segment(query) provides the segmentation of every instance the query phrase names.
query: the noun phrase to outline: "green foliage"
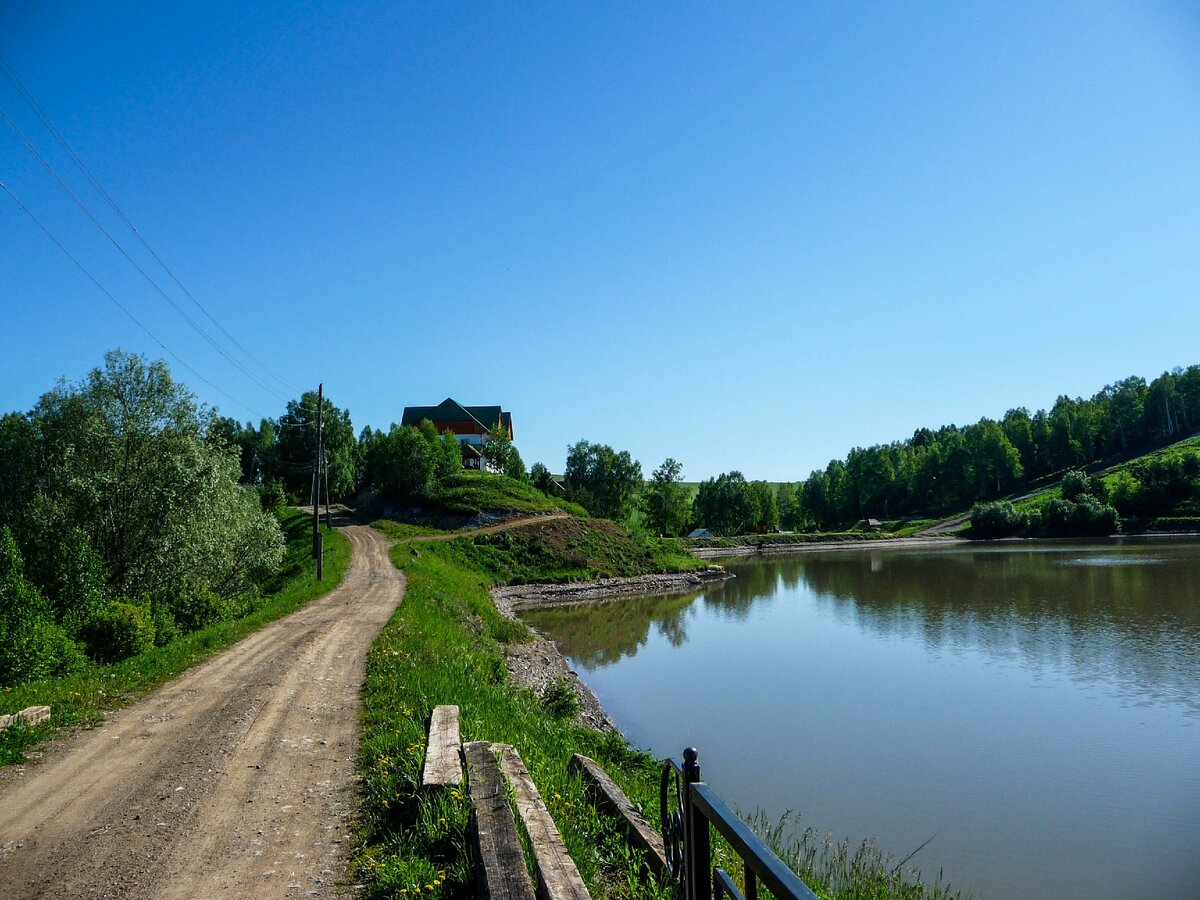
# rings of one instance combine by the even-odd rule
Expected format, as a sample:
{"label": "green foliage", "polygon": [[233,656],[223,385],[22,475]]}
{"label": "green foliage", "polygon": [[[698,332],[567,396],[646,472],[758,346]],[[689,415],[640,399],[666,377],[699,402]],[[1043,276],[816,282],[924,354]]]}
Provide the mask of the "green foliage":
{"label": "green foliage", "polygon": [[[34,485],[31,499],[10,522],[25,551],[31,578],[53,595],[58,614],[65,622],[73,602],[70,582],[84,570],[103,573],[111,596],[137,597],[186,582],[200,583],[223,595],[237,593],[276,568],[282,553],[282,538],[273,517],[263,511],[253,492],[237,483],[241,470],[236,451],[206,440],[211,414],[197,408],[190,394],[172,380],[164,363],[146,363],[142,358],[115,352],[106,355],[105,365],[74,386],[64,384],[43,396],[29,417],[36,435],[39,464],[28,477]],[[72,556],[84,545],[100,560],[98,565],[61,560],[55,550],[76,531],[86,537],[67,548]]]}
{"label": "green foliage", "polygon": [[573,719],[582,708],[582,702],[571,683],[570,679],[564,676],[558,678],[543,689],[541,696],[541,703],[544,709],[557,719]]}
{"label": "green foliage", "polygon": [[774,495],[766,481],[748,482],[740,472],[733,471],[702,482],[693,503],[693,522],[696,526],[707,528],[717,535],[727,536],[750,532],[765,532],[779,527],[779,513]]}
{"label": "green foliage", "polygon": [[67,673],[82,667],[85,662],[81,650],[54,621],[50,605],[34,585],[25,576],[23,560],[16,542],[10,530],[4,526],[0,531],[0,687]]}
{"label": "green foliage", "polygon": [[[790,527],[804,527],[809,521],[826,529],[867,517],[886,519],[916,512],[963,509],[976,502],[1000,498],[1065,470],[1096,466],[1103,460],[1139,452],[1200,429],[1200,364],[1162,374],[1148,385],[1143,378],[1130,377],[1105,387],[1089,399],[1059,396],[1049,410],[1010,409],[999,422],[986,418],[965,427],[950,425],[933,430],[921,427],[907,440],[851,450],[844,460],[832,460],[825,469],[812,472],[800,491],[800,514],[789,509]],[[1152,507],[1162,514],[1171,490],[1156,496],[1148,492],[1145,505],[1139,509],[1127,489],[1121,514],[1151,515]],[[1096,499],[1105,500],[1103,494],[1088,490]]]}
{"label": "green foliage", "polygon": [[259,487],[259,497],[261,505],[264,510],[273,514],[279,514],[287,504],[287,495],[282,481],[278,479],[273,479]]}
{"label": "green foliage", "polygon": [[[304,392],[298,401],[290,401],[279,423],[278,438],[274,450],[277,469],[265,469],[266,479],[277,478],[283,481],[289,494],[304,504],[309,502],[311,493],[311,472],[317,444],[317,419],[318,397],[315,391]],[[326,395],[321,405],[323,442],[328,471],[329,490],[332,499],[339,500],[353,496],[361,475],[362,459],[360,447],[355,437],[349,411],[338,409]]]}
{"label": "green foliage", "polygon": [[984,537],[1001,537],[1014,535],[1024,531],[1028,526],[1028,517],[1015,509],[1011,502],[1003,501],[994,501],[976,504],[972,509],[971,518],[971,533]]}
{"label": "green foliage", "polygon": [[510,478],[520,481],[529,481],[523,460],[510,438],[507,430],[502,422],[498,422],[487,435],[482,451],[484,458],[493,469]]}
{"label": "green foliage", "polygon": [[533,464],[529,471],[529,480],[532,485],[539,490],[548,493],[552,490],[553,484],[552,474],[546,466],[540,462]]}
{"label": "green foliage", "polygon": [[642,474],[640,464],[626,451],[617,452],[610,446],[580,441],[569,448],[564,479],[571,499],[584,507],[593,515],[623,522],[632,513],[635,500],[642,487]]}
{"label": "green foliage", "polygon": [[88,621],[82,628],[81,637],[91,658],[101,663],[110,664],[150,650],[155,646],[155,629],[151,612],[148,608],[128,603],[115,601]]}
{"label": "green foliage", "polygon": [[669,457],[653,472],[641,495],[641,507],[646,526],[651,532],[665,536],[678,536],[683,534],[691,517],[692,494],[682,485],[682,465]]}

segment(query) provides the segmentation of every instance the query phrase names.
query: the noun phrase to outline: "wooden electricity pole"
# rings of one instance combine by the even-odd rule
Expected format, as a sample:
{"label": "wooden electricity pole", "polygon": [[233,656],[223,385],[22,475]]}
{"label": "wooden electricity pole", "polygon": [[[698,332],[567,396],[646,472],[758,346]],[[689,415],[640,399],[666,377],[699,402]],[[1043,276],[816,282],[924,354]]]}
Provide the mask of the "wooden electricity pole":
{"label": "wooden electricity pole", "polygon": [[319,384],[318,393],[316,443],[314,464],[313,523],[313,555],[316,561],[317,579],[322,581],[323,575],[323,545],[322,536],[319,529],[320,517],[320,497],[322,448],[322,426],[323,384]]}

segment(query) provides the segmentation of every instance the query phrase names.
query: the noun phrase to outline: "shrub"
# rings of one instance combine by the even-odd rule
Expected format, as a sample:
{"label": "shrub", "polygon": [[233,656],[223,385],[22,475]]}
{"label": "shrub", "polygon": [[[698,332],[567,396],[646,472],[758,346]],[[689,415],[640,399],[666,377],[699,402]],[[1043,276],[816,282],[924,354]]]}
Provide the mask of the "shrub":
{"label": "shrub", "polygon": [[175,622],[181,631],[186,634],[231,617],[231,611],[227,602],[206,588],[195,588],[181,593],[170,600],[170,610]]}
{"label": "shrub", "polygon": [[1027,528],[1027,517],[1015,509],[1012,503],[1005,501],[996,501],[977,504],[972,508],[971,525],[972,532],[984,537],[1002,537],[1019,533]]}
{"label": "shrub", "polygon": [[100,663],[113,663],[152,649],[155,644],[155,629],[150,609],[130,603],[115,601],[86,624],[82,633],[89,655]]}
{"label": "shrub", "polygon": [[0,645],[0,685],[11,686],[38,679],[64,675],[85,667],[87,660],[79,646],[69,638],[61,627],[46,619],[34,619],[20,623],[18,627],[4,635]]}
{"label": "shrub", "polygon": [[275,478],[259,488],[259,497],[262,508],[268,512],[277,513],[287,505],[288,497],[282,483]]}

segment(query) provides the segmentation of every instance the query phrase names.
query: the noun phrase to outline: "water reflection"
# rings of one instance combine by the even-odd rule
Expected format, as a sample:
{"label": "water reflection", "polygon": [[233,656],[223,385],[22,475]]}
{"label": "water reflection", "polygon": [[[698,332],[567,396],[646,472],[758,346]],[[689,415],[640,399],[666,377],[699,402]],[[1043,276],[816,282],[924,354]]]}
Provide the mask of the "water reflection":
{"label": "water reflection", "polygon": [[1133,700],[1182,703],[1193,716],[1200,713],[1200,549],[1194,544],[1156,545],[1111,543],[1099,547],[1075,544],[1021,546],[997,545],[941,550],[873,550],[732,561],[727,566],[738,577],[700,593],[597,604],[576,609],[529,612],[528,622],[557,639],[566,654],[588,670],[603,667],[636,654],[655,629],[677,648],[685,644],[691,605],[744,621],[758,603],[799,602],[801,594],[839,619],[878,636],[919,640],[933,653],[978,649],[995,659],[1068,672],[1074,678],[1109,680]]}

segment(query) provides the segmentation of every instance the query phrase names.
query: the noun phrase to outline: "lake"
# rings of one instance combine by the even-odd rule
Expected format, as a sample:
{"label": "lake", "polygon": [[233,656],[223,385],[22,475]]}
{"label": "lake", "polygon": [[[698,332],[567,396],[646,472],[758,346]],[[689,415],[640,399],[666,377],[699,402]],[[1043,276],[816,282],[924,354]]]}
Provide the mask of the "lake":
{"label": "lake", "polygon": [[1200,541],[1123,539],[1103,542],[1016,542],[952,547],[831,551],[725,562],[736,578],[696,594],[614,601],[575,609],[530,611],[522,617],[555,639],[628,739],[661,757],[697,746],[705,781],[744,812],[761,809],[774,819],[790,809],[804,826],[856,841],[870,836],[899,859],[936,834],[912,861],[931,881],[941,869],[949,885],[995,900],[1036,897],[1200,897]]}

